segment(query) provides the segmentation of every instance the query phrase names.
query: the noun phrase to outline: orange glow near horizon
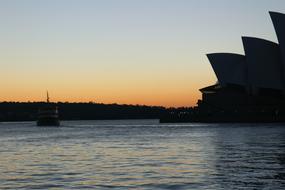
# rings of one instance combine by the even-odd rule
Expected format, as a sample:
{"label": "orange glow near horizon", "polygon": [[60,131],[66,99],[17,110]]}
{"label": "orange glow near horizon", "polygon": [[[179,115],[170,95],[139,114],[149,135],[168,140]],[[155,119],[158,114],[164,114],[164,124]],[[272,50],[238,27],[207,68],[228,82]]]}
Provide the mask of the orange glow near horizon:
{"label": "orange glow near horizon", "polygon": [[[135,104],[171,107],[194,106],[201,96],[199,89],[215,82],[215,76],[208,64],[208,72],[204,72],[204,77],[202,74],[188,73],[189,67],[183,70],[173,70],[169,72],[167,68],[155,69],[154,71],[142,70],[137,70],[133,68],[134,72],[127,72],[117,71],[112,71],[109,69],[99,69],[89,70],[85,68],[77,69],[69,67],[66,73],[62,70],[53,72],[46,69],[47,73],[37,73],[36,70],[41,70],[35,66],[34,72],[28,71],[20,67],[9,72],[8,71],[2,76],[9,80],[0,81],[0,84],[3,89],[1,95],[0,101],[18,101],[22,102],[33,101],[46,101],[46,90],[49,90],[51,101],[58,102],[86,102],[128,104]],[[196,73],[201,73],[198,68]]]}
{"label": "orange glow near horizon", "polygon": [[[110,104],[114,103],[121,104],[125,104],[173,107],[191,107],[196,105],[197,101],[201,96],[199,89],[215,83],[216,79],[209,63],[208,63],[205,55],[201,56],[202,60],[182,54],[173,54],[164,58],[159,55],[155,56],[150,55],[140,58],[140,52],[136,52],[136,56],[127,56],[123,58],[117,55],[112,55],[112,58],[99,57],[82,57],[70,56],[70,58],[64,57],[27,56],[17,57],[1,57],[7,65],[2,71],[2,76],[6,80],[0,80],[0,86],[2,86],[0,101],[33,102],[46,100],[46,90],[49,91],[51,101],[58,102],[92,102]],[[193,69],[192,62],[207,62]]]}
{"label": "orange glow near horizon", "polygon": [[[81,102],[83,103],[90,102],[108,104],[114,104],[112,103],[121,104],[142,105],[153,106],[174,107],[191,107],[195,105],[200,97],[199,95],[188,96],[182,95],[178,100],[177,96],[171,96],[167,98],[163,98],[162,95],[156,100],[155,98],[145,97],[113,97],[107,98],[109,97],[99,98],[95,97],[83,98],[69,97],[69,98],[61,96],[56,96],[51,98],[52,103],[53,102]],[[13,96],[13,98],[5,98],[0,101],[4,102],[2,101],[13,102],[36,102],[45,101],[46,99],[42,94],[41,97],[29,96],[25,98],[21,97]],[[174,99],[169,99],[172,98]]]}
{"label": "orange glow near horizon", "polygon": [[[152,86],[143,87],[139,85],[137,86],[131,85],[123,86],[117,86],[117,88],[109,87],[107,86],[103,88],[95,87],[93,89],[89,89],[88,86],[77,85],[73,87],[67,86],[63,90],[59,85],[58,87],[54,86],[48,89],[49,91],[51,101],[56,102],[89,102],[110,104],[114,103],[121,104],[146,105],[153,106],[176,107],[187,107],[196,105],[197,101],[201,96],[198,89],[201,88],[197,85],[188,87],[189,83],[185,82],[182,86],[169,86],[169,87],[156,84]],[[26,90],[24,85],[22,88],[15,89],[11,88],[3,92],[1,96],[1,101],[29,102],[46,101],[46,90],[34,87],[34,90],[30,88]],[[182,87],[186,84],[185,88]]]}

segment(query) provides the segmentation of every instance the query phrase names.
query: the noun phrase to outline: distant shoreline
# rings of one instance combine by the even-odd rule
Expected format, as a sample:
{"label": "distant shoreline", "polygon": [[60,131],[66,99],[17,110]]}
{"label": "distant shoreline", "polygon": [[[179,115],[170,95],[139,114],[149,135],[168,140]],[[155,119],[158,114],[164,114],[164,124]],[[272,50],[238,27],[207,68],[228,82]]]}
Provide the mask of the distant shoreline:
{"label": "distant shoreline", "polygon": [[[113,120],[152,119],[159,119],[166,115],[170,112],[175,112],[175,113],[188,111],[192,108],[167,108],[160,106],[131,105],[107,104],[88,102],[90,103],[67,103],[59,102],[57,103],[51,103],[58,106],[59,112],[60,120],[74,121],[75,120]],[[0,102],[0,122],[27,121],[33,121],[37,120],[38,109],[46,103],[44,102]]]}

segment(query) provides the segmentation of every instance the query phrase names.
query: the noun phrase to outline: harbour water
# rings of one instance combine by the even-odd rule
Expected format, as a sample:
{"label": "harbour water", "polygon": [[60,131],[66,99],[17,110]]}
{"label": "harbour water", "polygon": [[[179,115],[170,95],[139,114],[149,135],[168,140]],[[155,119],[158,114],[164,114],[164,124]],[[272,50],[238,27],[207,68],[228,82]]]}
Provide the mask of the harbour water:
{"label": "harbour water", "polygon": [[285,189],[285,124],[160,124],[155,120],[143,120],[141,121],[76,121],[62,122],[62,127],[37,127],[34,122],[0,123],[0,189],[113,189],[209,189]]}

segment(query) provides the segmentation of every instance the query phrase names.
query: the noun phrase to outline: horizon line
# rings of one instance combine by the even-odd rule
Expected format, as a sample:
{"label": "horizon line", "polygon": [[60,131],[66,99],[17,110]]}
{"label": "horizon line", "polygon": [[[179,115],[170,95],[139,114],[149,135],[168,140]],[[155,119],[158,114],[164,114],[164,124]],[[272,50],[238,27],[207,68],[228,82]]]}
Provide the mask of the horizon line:
{"label": "horizon line", "polygon": [[[196,106],[171,106],[153,105],[137,104],[133,104],[115,103],[106,103],[90,101],[88,102],[78,102],[62,101],[58,101],[56,102],[48,102],[48,103],[53,104],[63,103],[64,104],[93,104],[110,105],[128,106],[151,107],[157,107],[169,109],[174,108],[192,108]],[[5,103],[47,103],[46,101],[0,101],[0,104]]]}

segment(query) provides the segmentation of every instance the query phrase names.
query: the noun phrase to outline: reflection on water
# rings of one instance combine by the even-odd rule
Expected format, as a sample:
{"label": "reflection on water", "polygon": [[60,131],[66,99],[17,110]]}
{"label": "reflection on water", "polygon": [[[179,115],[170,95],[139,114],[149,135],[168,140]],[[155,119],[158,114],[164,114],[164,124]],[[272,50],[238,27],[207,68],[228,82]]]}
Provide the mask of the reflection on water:
{"label": "reflection on water", "polygon": [[177,124],[161,125],[154,121],[75,121],[71,122],[64,122],[61,128],[43,128],[37,127],[32,123],[0,123],[0,189],[44,189],[48,188],[71,189],[85,188],[110,189],[238,189],[285,189],[285,128],[277,124]]}

